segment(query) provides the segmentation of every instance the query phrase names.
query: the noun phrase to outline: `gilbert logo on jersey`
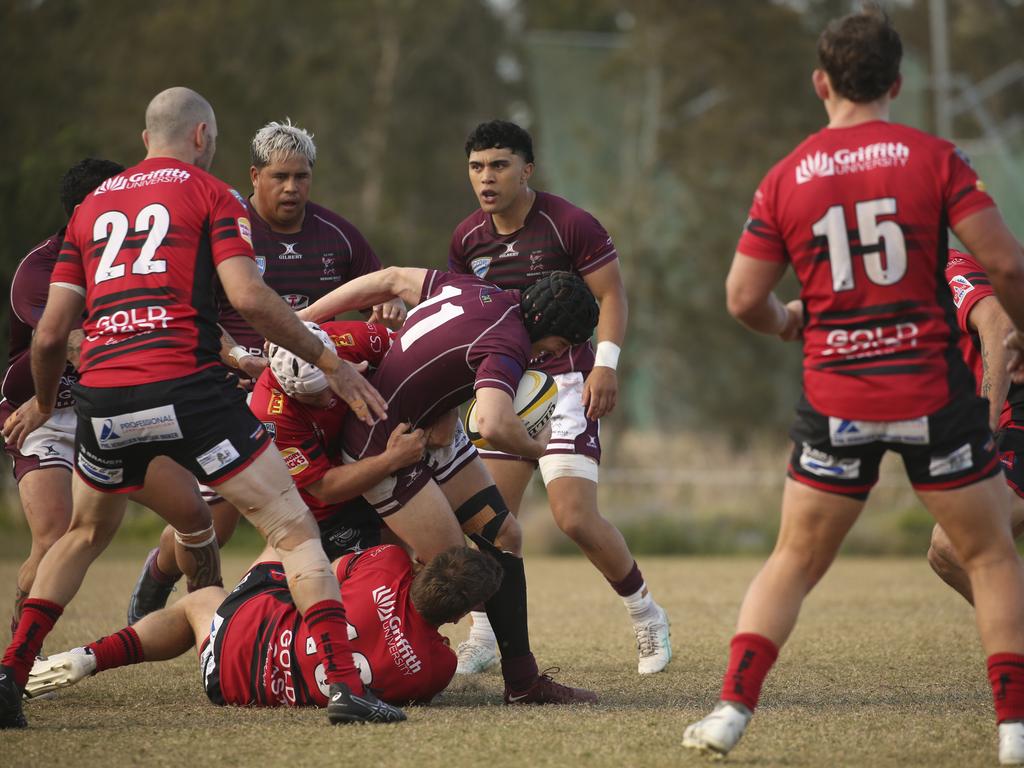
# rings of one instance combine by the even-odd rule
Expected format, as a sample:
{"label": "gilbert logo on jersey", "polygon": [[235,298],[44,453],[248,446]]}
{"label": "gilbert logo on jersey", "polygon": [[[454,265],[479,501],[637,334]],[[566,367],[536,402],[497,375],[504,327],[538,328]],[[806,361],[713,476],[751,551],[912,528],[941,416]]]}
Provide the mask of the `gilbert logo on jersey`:
{"label": "gilbert logo on jersey", "polygon": [[293,243],[289,243],[282,242],[280,243],[285,249],[282,253],[278,255],[278,260],[296,260],[302,258],[302,254],[297,252],[295,249],[298,244],[297,242]]}

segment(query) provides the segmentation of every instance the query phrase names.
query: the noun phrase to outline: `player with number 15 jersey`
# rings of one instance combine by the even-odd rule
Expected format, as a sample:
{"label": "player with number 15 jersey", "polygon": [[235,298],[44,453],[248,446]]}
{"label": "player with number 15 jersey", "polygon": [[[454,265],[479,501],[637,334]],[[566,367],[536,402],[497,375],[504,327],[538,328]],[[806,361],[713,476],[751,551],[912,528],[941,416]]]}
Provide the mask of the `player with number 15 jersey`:
{"label": "player with number 15 jersey", "polygon": [[952,144],[906,126],[876,120],[844,128],[826,128],[812,135],[770,171],[758,189],[737,251],[753,258],[791,263],[800,283],[805,309],[804,344],[804,393],[815,410],[845,419],[900,420],[931,414],[974,387],[969,372],[956,353],[957,333],[954,307],[945,286],[944,271],[948,250],[946,229],[971,214],[994,204],[974,172]]}

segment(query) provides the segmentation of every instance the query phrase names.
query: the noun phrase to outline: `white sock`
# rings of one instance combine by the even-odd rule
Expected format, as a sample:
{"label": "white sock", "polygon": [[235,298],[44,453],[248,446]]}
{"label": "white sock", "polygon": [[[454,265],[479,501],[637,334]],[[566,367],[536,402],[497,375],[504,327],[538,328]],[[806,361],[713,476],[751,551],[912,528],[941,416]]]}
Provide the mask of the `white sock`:
{"label": "white sock", "polygon": [[625,605],[633,622],[637,623],[653,619],[658,616],[658,605],[653,601],[645,582],[637,592],[622,598]]}
{"label": "white sock", "polygon": [[496,645],[496,639],[492,628],[486,613],[478,611],[472,611],[470,614],[472,622],[469,639],[473,642],[488,645]]}

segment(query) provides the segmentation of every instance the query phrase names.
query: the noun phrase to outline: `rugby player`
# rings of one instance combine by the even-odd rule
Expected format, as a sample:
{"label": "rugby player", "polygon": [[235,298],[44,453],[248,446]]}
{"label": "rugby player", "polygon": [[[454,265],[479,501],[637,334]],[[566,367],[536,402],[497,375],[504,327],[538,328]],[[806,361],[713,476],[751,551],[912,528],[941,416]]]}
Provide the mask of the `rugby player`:
{"label": "rugby player", "polygon": [[[28,595],[43,555],[67,529],[72,509],[71,474],[74,457],[75,414],[72,387],[78,380],[77,364],[83,333],[78,322],[70,334],[65,363],[52,416],[18,448],[10,440],[4,450],[11,456],[19,493],[32,536],[31,553],[18,572],[11,628],[15,632],[23,601]],[[20,262],[12,280],[9,348],[11,361],[3,379],[3,399],[0,403],[0,424],[21,407],[29,407],[34,395],[29,352],[32,336],[45,308],[50,276],[58,257],[66,227],[37,246]],[[133,499],[156,510],[163,518],[170,521],[168,543],[171,557],[180,556],[191,587],[198,588],[221,583],[218,551],[210,540],[211,526],[210,511],[197,494],[178,494],[176,485],[189,480],[187,471],[165,459],[159,459],[165,471],[133,495]],[[124,167],[111,161],[87,158],[70,167],[61,180],[61,201],[68,218],[87,195],[107,179],[123,171]]]}
{"label": "rugby player", "polygon": [[[532,189],[529,183],[535,166],[531,135],[514,123],[496,120],[478,125],[465,142],[469,179],[481,207],[456,227],[449,248],[449,270],[474,275],[505,289],[525,289],[558,269],[580,275],[600,304],[596,355],[588,337],[560,356],[546,354],[529,365],[553,375],[559,388],[549,444],[538,458],[494,450],[481,451],[481,457],[513,514],[518,516],[523,494],[538,464],[556,523],[580,548],[624,602],[633,625],[639,656],[639,674],[662,672],[672,657],[667,613],[654,600],[620,530],[600,514],[597,499],[598,465],[601,455],[599,420],[614,409],[618,396],[617,363],[626,328],[628,308],[616,250],[607,232],[593,216],[558,196]],[[459,673],[482,672],[497,660],[494,634],[483,612],[473,611],[470,638],[459,646]]]}
{"label": "rugby player", "polygon": [[[349,279],[380,269],[380,261],[360,231],[343,217],[309,200],[317,149],[311,134],[287,120],[283,123],[272,121],[258,130],[250,143],[252,195],[243,201],[248,209],[256,262],[265,282],[293,308],[300,309]],[[222,285],[217,288],[218,322],[222,330],[222,360],[248,379],[255,380],[268,364],[263,354],[264,336],[249,325],[229,301]],[[129,625],[149,612],[164,606],[181,573],[175,559],[172,530],[165,529],[159,547],[149,552],[129,601],[128,618]],[[240,513],[205,485],[202,495],[212,508],[218,543],[223,546],[232,536]],[[405,318],[405,306],[398,299],[373,308],[372,318],[396,329]]]}
{"label": "rugby player", "polygon": [[[1002,763],[1024,764],[1024,571],[1010,532],[1008,496],[988,421],[988,404],[976,394],[974,380],[958,352],[954,304],[943,278],[949,226],[980,263],[1017,328],[1024,327],[1024,255],[973,170],[952,144],[888,120],[890,103],[900,90],[901,40],[883,13],[875,7],[830,22],[820,37],[813,86],[828,115],[828,127],[810,136],[768,173],[757,191],[726,282],[729,313],[754,331],[804,340],[803,395],[791,433],[794,443],[782,500],[782,519],[776,548],[749,587],[742,605],[717,708],[710,715],[684,729],[684,746],[722,755],[736,746],[752,715],[764,680],[794,626],[804,598],[826,572],[877,479],[880,460],[886,449],[899,453],[918,496],[948,536],[969,579],[994,697]],[[801,300],[783,304],[772,292],[790,262],[799,281]]]}
{"label": "rugby player", "polygon": [[220,361],[211,282],[215,273],[247,320],[271,340],[291,349],[323,370],[330,386],[363,418],[383,417],[387,407],[356,369],[302,325],[287,304],[262,282],[254,261],[246,210],[227,185],[207,173],[216,148],[217,124],[211,105],[195,91],[177,86],[157,94],[146,109],[146,160],[102,184],[78,206],[69,224],[31,352],[36,395],[29,408],[7,419],[3,434],[17,446],[52,414],[70,329],[87,308],[76,396],[77,425],[72,519],[68,530],[43,558],[14,639],[5,652],[0,670],[0,727],[26,727],[20,694],[44,639],[78,589],[89,566],[108,544],[124,515],[127,493],[142,486],[155,456],[167,456],[213,486],[246,515],[280,556],[297,606],[314,635],[331,693],[328,716],[331,723],[361,721],[394,722],[405,716],[365,690],[351,661],[344,610],[314,521],[261,424],[244,405],[244,396]]}
{"label": "rugby player", "polygon": [[[1009,352],[1003,342],[1014,326],[994,295],[990,282],[982,267],[968,254],[950,249],[945,276],[956,308],[957,324],[962,333],[959,343],[960,352],[975,378],[979,395],[989,401],[989,425],[995,435],[1006,482],[1011,492],[1011,522],[1014,538],[1018,538],[1024,530],[1024,467],[1021,460],[1024,444],[1024,385],[1011,383],[1007,367]],[[970,583],[948,538],[942,528],[937,525],[933,528],[928,560],[934,571],[969,602],[973,603]]]}
{"label": "rugby player", "polygon": [[504,574],[501,588],[485,606],[499,643],[506,704],[596,702],[596,693],[558,684],[539,671],[529,643],[525,574],[521,553],[521,531],[452,411],[475,394],[480,434],[496,448],[535,460],[546,451],[548,430],[531,439],[513,407],[513,397],[528,362],[541,352],[559,354],[589,338],[597,321],[598,305],[582,280],[566,272],[554,272],[524,291],[504,291],[474,276],[411,268],[389,268],[343,285],[299,314],[308,319],[320,319],[397,296],[414,307],[371,380],[388,403],[388,417],[371,426],[347,416],[343,429],[344,461],[353,463],[382,453],[395,426],[408,422],[412,428],[432,429],[451,420],[455,436],[447,446],[428,450],[424,459],[390,476],[364,494],[391,531],[414,550],[424,563],[443,550],[465,544],[464,533],[501,564]]}
{"label": "rugby player", "polygon": [[[329,691],[316,649],[317,639],[301,617],[288,590],[280,563],[268,548],[230,593],[216,586],[191,593],[168,608],[153,613],[137,623],[80,648],[36,661],[25,692],[32,697],[73,685],[89,675],[127,665],[173,659],[195,646],[205,691],[213,704],[247,706],[326,706]],[[437,627],[461,619],[475,601],[487,600],[498,588],[502,571],[494,559],[462,546],[440,553],[414,575],[412,563],[400,546],[384,545],[345,555],[332,563],[346,609],[353,658],[364,684],[383,700],[395,704],[428,703],[447,686],[455,672],[456,657]]]}

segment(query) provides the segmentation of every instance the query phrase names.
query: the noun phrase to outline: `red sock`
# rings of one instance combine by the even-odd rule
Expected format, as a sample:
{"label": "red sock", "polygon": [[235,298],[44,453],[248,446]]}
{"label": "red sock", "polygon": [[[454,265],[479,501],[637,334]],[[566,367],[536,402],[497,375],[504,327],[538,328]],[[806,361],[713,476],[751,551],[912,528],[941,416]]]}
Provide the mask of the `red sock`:
{"label": "red sock", "polygon": [[142,645],[136,632],[132,627],[126,627],[113,635],[104,637],[86,646],[95,656],[98,671],[144,662],[144,655]]}
{"label": "red sock", "polygon": [[362,694],[364,689],[358,673],[353,662],[351,648],[348,638],[348,627],[343,606],[339,600],[325,600],[311,606],[303,615],[303,619],[316,645],[319,656],[324,665],[327,684],[346,683],[354,694]]}
{"label": "red sock", "polygon": [[1007,720],[1015,720],[1024,719],[1024,655],[1009,653],[1000,653],[989,656],[987,660],[988,672],[993,692],[997,723],[1001,723]]}
{"label": "red sock", "polygon": [[752,633],[742,633],[734,636],[730,644],[729,662],[722,686],[721,700],[742,703],[752,712],[756,707],[764,680],[778,656],[778,649],[772,641],[760,635]]}
{"label": "red sock", "polygon": [[42,647],[43,641],[63,612],[63,607],[47,600],[29,598],[24,601],[18,627],[2,659],[2,664],[12,670],[15,682],[22,690],[27,682],[33,664]]}

